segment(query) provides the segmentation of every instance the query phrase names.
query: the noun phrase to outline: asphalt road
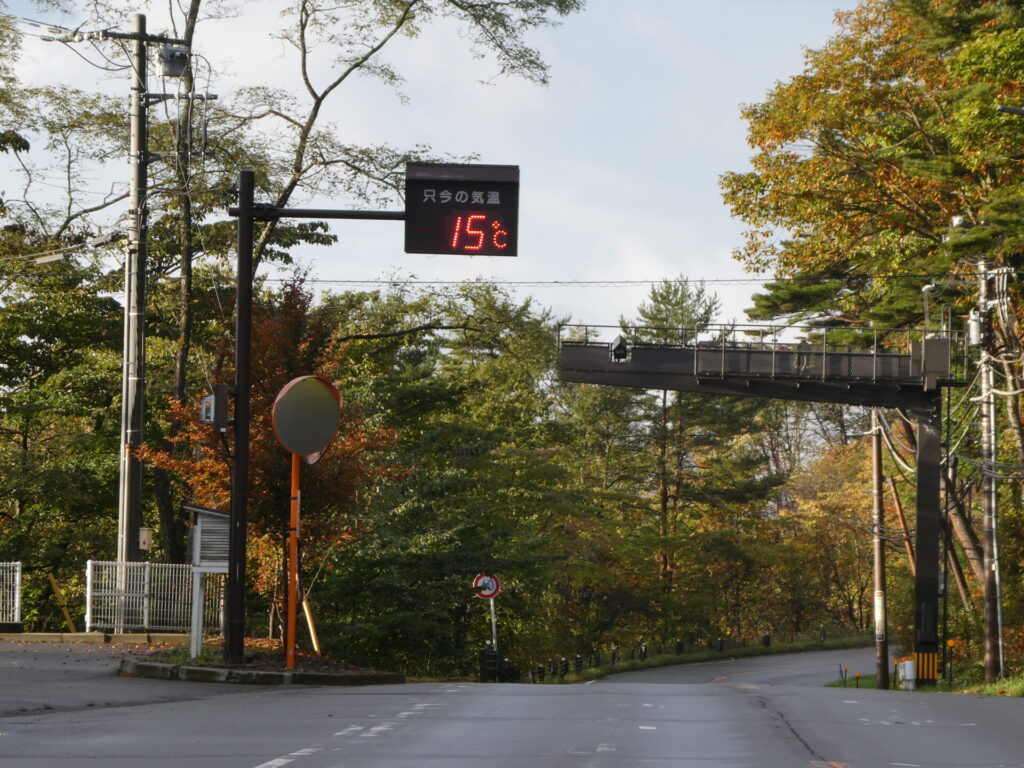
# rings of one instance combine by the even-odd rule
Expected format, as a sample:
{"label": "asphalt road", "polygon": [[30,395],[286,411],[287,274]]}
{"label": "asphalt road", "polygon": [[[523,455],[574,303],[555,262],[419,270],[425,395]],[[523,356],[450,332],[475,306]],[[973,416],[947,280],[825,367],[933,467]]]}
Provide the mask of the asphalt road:
{"label": "asphalt road", "polygon": [[[233,768],[506,768],[653,766],[705,767],[876,766],[1024,766],[1024,700],[819,687],[837,676],[839,662],[868,673],[873,662],[870,649],[729,661],[631,673],[584,685],[417,684],[353,689],[300,687],[263,688],[110,678],[112,659],[94,655],[75,663],[76,651],[37,653],[29,666],[28,655],[0,647],[3,674],[0,688],[0,768],[65,768],[69,766]],[[31,705],[21,714],[19,700]]]}

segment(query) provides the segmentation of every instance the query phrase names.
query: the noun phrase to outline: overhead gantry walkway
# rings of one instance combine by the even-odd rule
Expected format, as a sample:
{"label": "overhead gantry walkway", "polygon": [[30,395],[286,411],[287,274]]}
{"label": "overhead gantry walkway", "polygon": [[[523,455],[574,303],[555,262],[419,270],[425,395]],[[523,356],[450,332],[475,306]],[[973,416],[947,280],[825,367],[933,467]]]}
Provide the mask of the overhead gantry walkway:
{"label": "overhead gantry walkway", "polygon": [[940,442],[941,388],[965,385],[968,361],[967,348],[963,336],[928,334],[922,332],[871,330],[867,346],[834,342],[852,336],[848,330],[835,332],[814,328],[812,340],[794,341],[789,328],[754,326],[703,326],[697,329],[627,328],[616,326],[566,325],[559,328],[559,369],[563,381],[696,393],[767,398],[903,409],[917,421],[917,570],[915,580],[915,649],[919,681],[934,682],[937,678],[940,539],[942,519],[940,500]]}

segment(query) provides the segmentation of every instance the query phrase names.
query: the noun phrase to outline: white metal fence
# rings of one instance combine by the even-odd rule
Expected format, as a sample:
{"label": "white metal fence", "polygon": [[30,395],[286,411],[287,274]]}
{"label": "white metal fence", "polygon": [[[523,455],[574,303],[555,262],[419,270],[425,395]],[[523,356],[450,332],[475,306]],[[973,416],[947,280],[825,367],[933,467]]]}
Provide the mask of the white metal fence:
{"label": "white metal fence", "polygon": [[9,623],[17,623],[21,621],[21,562],[0,563],[0,622]]}
{"label": "white metal fence", "polygon": [[[192,565],[97,561],[89,560],[86,572],[86,631],[108,629],[116,632],[144,631],[189,632],[191,623]],[[204,590],[203,623],[204,631],[222,632],[225,574],[203,573]]]}

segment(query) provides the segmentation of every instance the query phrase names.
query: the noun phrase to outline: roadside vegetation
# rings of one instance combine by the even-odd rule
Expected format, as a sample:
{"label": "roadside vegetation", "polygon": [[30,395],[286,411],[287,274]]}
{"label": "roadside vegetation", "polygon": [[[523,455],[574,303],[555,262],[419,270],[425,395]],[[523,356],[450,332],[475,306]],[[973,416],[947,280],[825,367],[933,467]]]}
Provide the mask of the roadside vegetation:
{"label": "roadside vegetation", "polygon": [[[335,383],[346,401],[338,437],[319,463],[303,469],[302,579],[327,655],[350,664],[437,678],[472,675],[491,630],[487,603],[472,594],[474,575],[493,572],[504,586],[495,603],[501,648],[522,671],[543,660],[617,646],[727,643],[754,654],[759,637],[869,632],[873,610],[866,409],[565,384],[557,376],[558,318],[536,301],[483,281],[429,288],[402,280],[365,290],[320,290],[314,273],[293,266],[297,249],[335,244],[325,222],[260,227],[255,305],[248,634],[279,639],[289,458],[274,438],[270,414],[275,395],[293,377],[315,373]],[[882,328],[920,328],[925,321],[921,286],[932,281],[930,325],[943,310],[958,329],[976,301],[977,260],[1018,273],[1024,268],[1024,121],[995,112],[997,103],[1024,104],[1024,9],[1010,0],[865,0],[857,10],[837,15],[835,38],[807,55],[804,69],[743,110],[753,154],[750,168],[722,174],[723,198],[748,230],[735,255],[753,274],[771,280],[752,300],[754,319],[844,334],[858,344]],[[445,150],[348,144],[344,128],[321,123],[321,107],[359,73],[398,87],[401,75],[365,51],[447,17],[495,70],[541,84],[549,77],[543,56],[526,43],[526,33],[582,9],[578,1],[365,0],[338,4],[301,0],[285,18],[293,90],[247,89],[154,118],[151,149],[167,161],[154,164],[151,200],[144,520],[155,532],[154,561],[185,562],[190,521],[183,503],[226,508],[229,466],[220,434],[197,421],[198,401],[214,384],[233,382],[234,223],[223,213],[238,167],[256,168],[260,199],[295,205],[325,192],[352,208],[399,205],[406,161],[452,158]],[[49,577],[54,576],[81,626],[85,562],[112,559],[115,551],[122,332],[122,256],[117,245],[89,245],[95,235],[117,228],[124,196],[88,197],[86,180],[99,177],[128,153],[123,101],[61,87],[27,88],[18,80],[19,35],[0,17],[0,164],[12,180],[0,209],[0,561],[23,562],[26,629],[57,631],[63,621]],[[975,381],[946,399],[945,507],[951,524],[946,624],[957,667],[974,668],[982,657],[982,471],[998,473],[1006,669],[1019,676],[1024,662],[1024,303],[1020,281],[1003,285],[992,325],[997,351],[999,445],[996,463],[981,464]],[[909,647],[913,639],[914,426],[904,413],[882,413],[891,450],[886,460],[889,615],[893,640]],[[688,329],[716,321],[720,304],[709,286],[680,273],[658,282],[621,325]],[[194,0],[177,4],[175,22],[186,37],[220,13],[248,13],[247,4]],[[77,4],[109,27],[125,21],[135,4],[108,0]],[[306,54],[333,56],[337,81],[304,81]],[[644,341],[661,343],[665,332],[648,329]],[[268,265],[285,268],[285,278],[267,278]],[[103,54],[123,64],[119,47]],[[203,148],[180,143],[202,135]]]}

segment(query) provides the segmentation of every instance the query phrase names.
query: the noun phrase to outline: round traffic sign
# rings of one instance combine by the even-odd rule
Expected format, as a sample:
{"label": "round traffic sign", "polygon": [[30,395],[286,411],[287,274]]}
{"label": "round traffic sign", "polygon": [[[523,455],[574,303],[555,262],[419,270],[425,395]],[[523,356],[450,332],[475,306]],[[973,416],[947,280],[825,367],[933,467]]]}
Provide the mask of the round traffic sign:
{"label": "round traffic sign", "polygon": [[481,573],[476,576],[473,582],[473,587],[477,596],[485,599],[492,598],[498,595],[501,589],[500,580],[495,576]]}
{"label": "round traffic sign", "polygon": [[307,456],[321,452],[335,435],[340,419],[341,397],[337,389],[327,381],[314,376],[304,376],[291,380],[278,394],[273,407],[272,418],[274,431],[280,443],[292,453]]}

